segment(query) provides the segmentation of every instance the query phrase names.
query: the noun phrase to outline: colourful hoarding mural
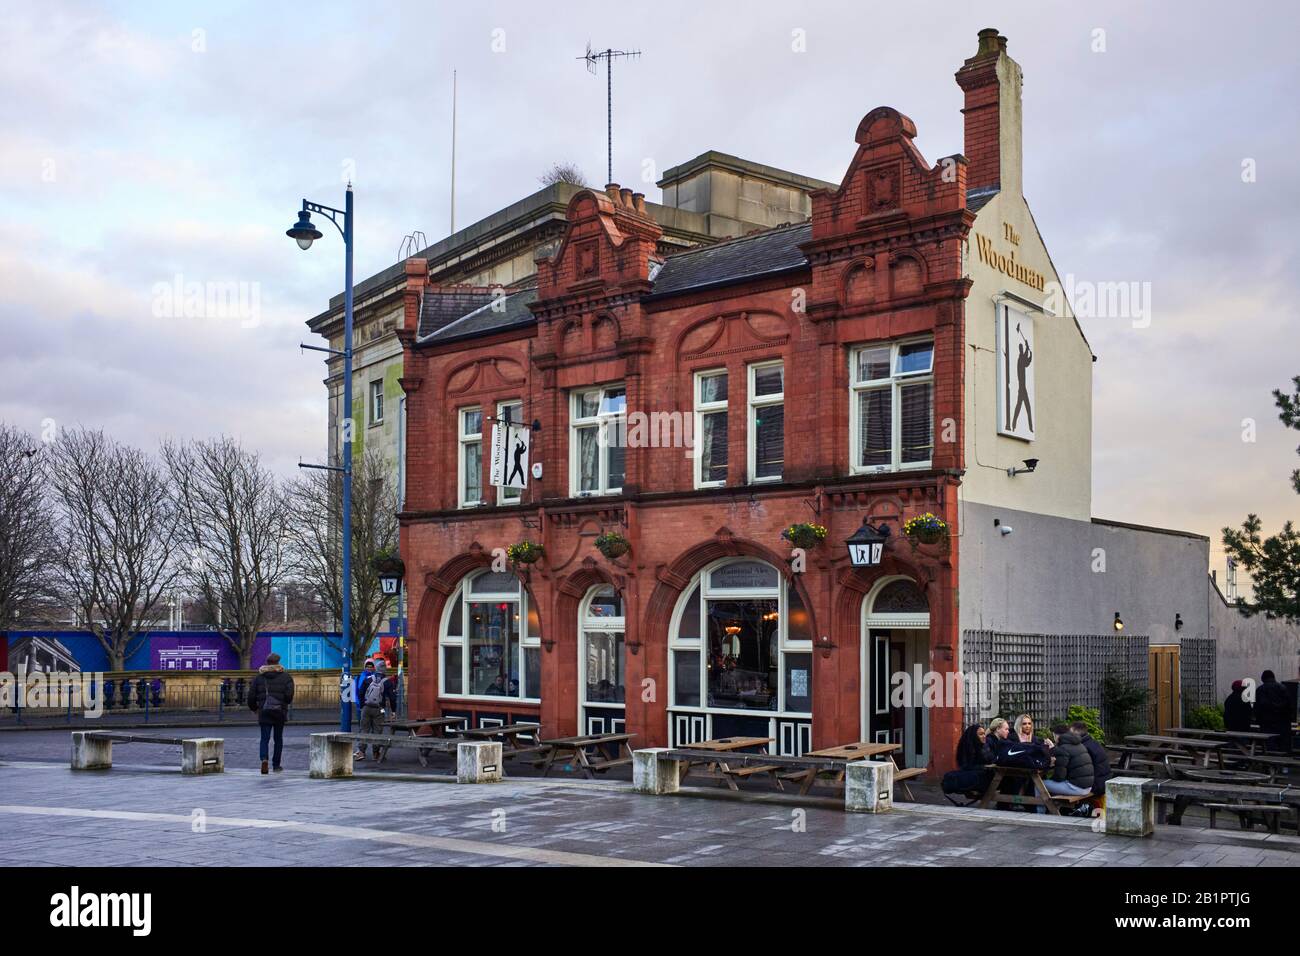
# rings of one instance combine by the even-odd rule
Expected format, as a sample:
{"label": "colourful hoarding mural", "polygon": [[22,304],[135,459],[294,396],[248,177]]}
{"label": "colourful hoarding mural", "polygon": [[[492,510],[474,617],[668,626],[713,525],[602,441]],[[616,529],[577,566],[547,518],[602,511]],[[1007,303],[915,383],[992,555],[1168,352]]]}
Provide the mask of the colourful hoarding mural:
{"label": "colourful hoarding mural", "polygon": [[[239,670],[238,655],[222,635],[207,631],[179,632],[149,632],[132,641],[128,649],[126,669],[181,672]],[[93,633],[70,631],[13,631],[0,635],[0,670],[8,670],[8,664],[22,661],[25,670],[102,672],[110,669],[106,652]],[[307,632],[273,632],[259,635],[254,642],[251,664],[256,669],[272,651],[279,654],[286,667],[294,670],[339,668],[343,662],[338,635]]]}

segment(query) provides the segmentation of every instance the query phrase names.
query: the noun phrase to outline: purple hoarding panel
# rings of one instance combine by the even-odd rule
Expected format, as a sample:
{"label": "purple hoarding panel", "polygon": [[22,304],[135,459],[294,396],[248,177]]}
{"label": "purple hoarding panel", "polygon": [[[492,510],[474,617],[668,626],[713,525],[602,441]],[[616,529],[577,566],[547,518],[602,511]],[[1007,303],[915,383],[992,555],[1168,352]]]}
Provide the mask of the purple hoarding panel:
{"label": "purple hoarding panel", "polygon": [[[204,634],[198,633],[178,636],[153,635],[150,640],[152,669],[163,671],[207,671],[240,669],[239,657],[225,637],[217,634]],[[254,642],[251,665],[255,668],[261,665],[270,651],[271,641],[269,636],[258,636]]]}

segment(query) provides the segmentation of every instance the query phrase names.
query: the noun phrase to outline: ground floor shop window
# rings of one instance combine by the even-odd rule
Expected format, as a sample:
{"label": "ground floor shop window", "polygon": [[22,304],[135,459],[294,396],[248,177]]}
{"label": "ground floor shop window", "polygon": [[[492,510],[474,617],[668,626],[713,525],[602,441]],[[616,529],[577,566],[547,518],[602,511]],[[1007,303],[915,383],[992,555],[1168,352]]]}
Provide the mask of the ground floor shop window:
{"label": "ground floor shop window", "polygon": [[464,579],[454,594],[444,615],[439,641],[442,658],[440,694],[445,697],[501,697],[532,701],[540,700],[540,621],[518,579],[511,573],[482,572]]}
{"label": "ground floor shop window", "polygon": [[675,743],[688,743],[711,736],[745,735],[775,737],[777,752],[800,753],[805,749],[812,708],[812,639],[809,616],[797,589],[785,581],[775,567],[758,560],[728,560],[703,569],[688,588],[676,610],[670,632],[670,731]]}

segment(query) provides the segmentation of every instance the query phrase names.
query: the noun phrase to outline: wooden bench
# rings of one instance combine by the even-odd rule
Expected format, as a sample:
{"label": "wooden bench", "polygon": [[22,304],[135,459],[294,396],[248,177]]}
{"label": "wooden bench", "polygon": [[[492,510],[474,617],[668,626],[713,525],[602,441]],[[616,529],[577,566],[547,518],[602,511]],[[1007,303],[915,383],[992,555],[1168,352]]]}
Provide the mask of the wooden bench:
{"label": "wooden bench", "polygon": [[633,787],[637,793],[656,795],[679,793],[684,766],[703,763],[712,764],[725,761],[729,782],[763,772],[774,773],[778,780],[793,779],[802,782],[801,794],[806,794],[816,776],[825,775],[842,779],[847,776],[843,788],[845,809],[854,812],[883,812],[892,809],[892,762],[867,760],[736,752],[692,748],[688,746],[677,748],[639,750],[636,754]]}
{"label": "wooden bench", "polygon": [[457,754],[457,781],[464,783],[480,783],[493,782],[502,779],[500,742],[472,741],[426,737],[395,737],[390,735],[332,732],[311,734],[309,738],[310,776],[314,778],[353,777],[353,749],[356,745],[381,747],[381,763],[390,747],[418,750],[421,762],[425,763],[424,750]]}
{"label": "wooden bench", "polygon": [[456,753],[457,740],[449,738],[412,736],[402,737],[393,735],[338,732],[330,735],[338,741],[348,740],[354,744],[354,749],[364,753],[366,747],[380,747],[379,763],[385,763],[390,748],[416,749],[421,766],[428,767],[428,752]]}
{"label": "wooden bench", "polygon": [[181,773],[191,775],[224,772],[224,738],[188,738],[103,731],[73,731],[72,736],[71,770],[112,769],[112,749],[114,744],[138,743],[181,747],[182,753]]}
{"label": "wooden bench", "polygon": [[1208,807],[1215,803],[1215,814],[1229,810],[1249,817],[1255,813],[1266,819],[1279,820],[1292,813],[1300,821],[1300,789],[1285,786],[1218,783],[1189,780],[1146,780],[1141,782],[1142,794],[1153,801],[1155,822],[1176,826],[1181,824],[1185,811],[1194,805]]}

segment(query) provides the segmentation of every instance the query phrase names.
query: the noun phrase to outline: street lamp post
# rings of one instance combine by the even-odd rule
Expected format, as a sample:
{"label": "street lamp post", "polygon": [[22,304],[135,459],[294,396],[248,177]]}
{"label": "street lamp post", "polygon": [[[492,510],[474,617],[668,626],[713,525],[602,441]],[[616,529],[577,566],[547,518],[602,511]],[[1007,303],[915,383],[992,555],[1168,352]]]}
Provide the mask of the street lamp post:
{"label": "street lamp post", "polygon": [[[342,606],[341,635],[344,677],[350,679],[351,651],[351,561],[352,557],[351,510],[353,418],[352,414],[353,310],[353,189],[349,181],[345,196],[345,208],[341,210],[303,199],[298,221],[285,233],[305,251],[323,234],[311,223],[310,214],[314,212],[327,216],[340,232],[345,245],[344,347],[341,353],[344,361],[343,430],[343,461],[341,467],[331,465],[319,466],[303,465],[299,467],[315,467],[342,472]],[[344,732],[351,727],[351,700],[340,700],[340,727]],[[304,344],[304,348],[339,355],[338,350]]]}

